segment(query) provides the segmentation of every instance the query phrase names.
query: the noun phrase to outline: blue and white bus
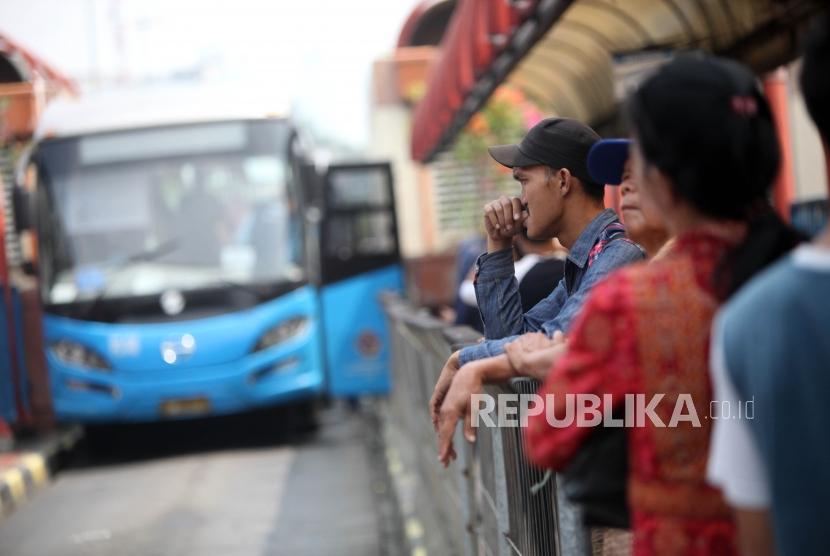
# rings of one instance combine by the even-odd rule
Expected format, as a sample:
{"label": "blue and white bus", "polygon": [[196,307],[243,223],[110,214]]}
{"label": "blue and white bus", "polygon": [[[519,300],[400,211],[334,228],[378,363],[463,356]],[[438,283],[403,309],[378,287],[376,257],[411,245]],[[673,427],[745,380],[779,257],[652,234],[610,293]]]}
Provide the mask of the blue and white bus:
{"label": "blue and white bus", "polygon": [[25,167],[20,205],[30,208],[18,221],[36,235],[36,272],[43,302],[45,345],[56,415],[60,420],[87,423],[131,422],[223,414],[285,403],[307,405],[324,395],[349,397],[385,393],[389,388],[389,343],[378,295],[382,290],[401,290],[402,282],[390,166],[386,164],[331,165],[323,172],[315,170],[300,133],[283,114],[251,103],[205,101],[204,96],[166,95],[148,99],[120,96],[56,102],[43,116],[37,138]]}

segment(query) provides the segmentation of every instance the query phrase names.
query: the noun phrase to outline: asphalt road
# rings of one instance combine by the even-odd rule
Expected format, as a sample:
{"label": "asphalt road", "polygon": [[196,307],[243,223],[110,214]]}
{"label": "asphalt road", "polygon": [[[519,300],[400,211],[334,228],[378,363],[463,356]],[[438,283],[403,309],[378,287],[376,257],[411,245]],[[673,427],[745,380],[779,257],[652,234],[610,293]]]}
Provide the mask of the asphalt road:
{"label": "asphalt road", "polygon": [[329,555],[368,556],[400,553],[398,520],[385,473],[384,460],[371,410],[352,411],[341,406],[323,411],[317,433],[297,433],[289,415],[282,412],[154,426],[122,427],[98,432],[76,449],[56,479],[0,524],[0,556],[44,556]]}

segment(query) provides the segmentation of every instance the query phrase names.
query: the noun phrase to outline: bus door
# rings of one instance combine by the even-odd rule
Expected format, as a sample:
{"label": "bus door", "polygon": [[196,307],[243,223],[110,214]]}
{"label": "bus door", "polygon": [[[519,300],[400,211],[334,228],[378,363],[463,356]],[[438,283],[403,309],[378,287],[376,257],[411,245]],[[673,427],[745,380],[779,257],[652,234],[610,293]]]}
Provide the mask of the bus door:
{"label": "bus door", "polygon": [[379,295],[383,291],[401,291],[403,285],[393,191],[391,169],[388,163],[374,164],[343,164],[329,166],[323,181],[323,216],[320,243],[322,289],[321,297],[328,375],[329,394],[336,397],[388,393],[390,386],[390,343]]}

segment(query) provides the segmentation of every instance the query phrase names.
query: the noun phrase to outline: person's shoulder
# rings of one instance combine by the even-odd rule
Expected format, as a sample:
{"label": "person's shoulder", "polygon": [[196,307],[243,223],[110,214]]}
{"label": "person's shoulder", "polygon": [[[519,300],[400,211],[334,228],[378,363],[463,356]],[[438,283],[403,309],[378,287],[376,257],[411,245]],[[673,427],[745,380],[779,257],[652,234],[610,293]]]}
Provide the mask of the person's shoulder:
{"label": "person's shoulder", "polygon": [[615,312],[632,306],[634,290],[632,286],[642,279],[643,273],[648,271],[648,265],[643,261],[632,263],[613,270],[602,280],[591,289],[586,302],[592,306],[594,310],[610,312]]}
{"label": "person's shoulder", "polygon": [[616,295],[620,295],[631,289],[633,285],[640,283],[647,278],[660,270],[656,269],[645,260],[638,260],[621,267],[612,272],[598,287],[602,286],[608,291]]}
{"label": "person's shoulder", "polygon": [[[717,319],[717,332],[732,379],[737,380],[736,385],[746,389],[751,382],[750,375],[767,378],[752,382],[754,388],[762,388],[767,393],[794,370],[790,363],[784,364],[792,355],[787,348],[802,340],[797,338],[805,331],[805,317],[803,311],[822,303],[822,299],[814,299],[814,291],[800,284],[800,273],[791,256],[784,256],[746,284],[721,307]],[[784,370],[788,373],[778,373]]]}
{"label": "person's shoulder", "polygon": [[792,306],[794,300],[810,293],[801,288],[794,287],[798,277],[798,270],[790,254],[773,264],[751,280],[729,299],[721,311],[724,321],[729,322],[740,321],[744,323],[758,322],[758,317]]}
{"label": "person's shoulder", "polygon": [[627,237],[620,237],[612,240],[605,245],[600,254],[599,257],[605,256],[610,258],[612,257],[623,262],[634,262],[644,260],[646,255],[641,247]]}
{"label": "person's shoulder", "polygon": [[608,307],[632,309],[641,309],[655,304],[660,305],[661,302],[651,289],[643,287],[643,284],[658,283],[670,281],[677,272],[677,268],[669,261],[658,261],[638,260],[616,269],[607,276],[603,281],[596,285],[594,289],[599,291],[598,296],[603,299],[603,305]]}
{"label": "person's shoulder", "polygon": [[601,251],[596,255],[596,259],[589,265],[595,275],[602,277],[613,273],[620,269],[644,260],[645,254],[640,247],[626,238],[619,238],[611,241],[602,247]]}

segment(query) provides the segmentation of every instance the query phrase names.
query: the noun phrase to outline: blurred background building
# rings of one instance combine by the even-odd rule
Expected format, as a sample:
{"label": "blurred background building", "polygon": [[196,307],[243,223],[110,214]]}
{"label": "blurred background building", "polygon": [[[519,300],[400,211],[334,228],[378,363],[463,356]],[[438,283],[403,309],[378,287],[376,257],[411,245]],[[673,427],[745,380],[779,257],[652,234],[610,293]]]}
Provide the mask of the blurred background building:
{"label": "blurred background building", "polygon": [[[404,254],[411,257],[439,258],[463,239],[479,232],[481,205],[502,192],[517,189],[486,155],[486,145],[513,142],[540,118],[556,115],[584,120],[605,136],[626,134],[620,107],[626,95],[647,73],[679,51],[702,50],[742,60],[758,73],[776,114],[785,159],[774,199],[782,214],[813,231],[822,219],[813,200],[826,198],[827,184],[818,135],[806,114],[798,87],[798,46],[808,18],[823,7],[814,0],[548,0],[427,0],[417,3],[402,24],[397,46],[392,53],[374,63],[372,96],[372,152],[395,159],[400,224]],[[425,285],[429,301],[451,295],[435,282]],[[617,207],[616,189],[608,192],[607,205]]]}

